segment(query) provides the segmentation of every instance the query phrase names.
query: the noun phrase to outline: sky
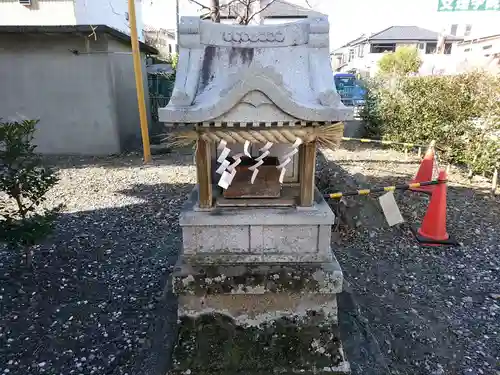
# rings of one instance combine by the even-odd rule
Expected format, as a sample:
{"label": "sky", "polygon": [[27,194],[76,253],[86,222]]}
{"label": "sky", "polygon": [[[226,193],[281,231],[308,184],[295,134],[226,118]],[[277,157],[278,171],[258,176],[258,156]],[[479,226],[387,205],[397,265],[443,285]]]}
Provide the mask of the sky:
{"label": "sky", "polygon": [[[430,29],[438,32],[452,24],[473,24],[473,31],[482,30],[482,35],[500,33],[500,12],[437,12],[438,0],[310,0],[309,2],[314,9],[328,15],[331,27],[330,44],[332,49],[358,37],[363,33],[368,34],[377,32],[394,25],[412,25]],[[175,10],[175,0],[143,0],[143,18],[146,25],[171,29],[175,28],[176,19]],[[180,15],[196,15],[199,7],[186,0],[180,0]],[[305,0],[285,0],[305,7]],[[197,0],[202,3],[206,3],[206,0]]]}

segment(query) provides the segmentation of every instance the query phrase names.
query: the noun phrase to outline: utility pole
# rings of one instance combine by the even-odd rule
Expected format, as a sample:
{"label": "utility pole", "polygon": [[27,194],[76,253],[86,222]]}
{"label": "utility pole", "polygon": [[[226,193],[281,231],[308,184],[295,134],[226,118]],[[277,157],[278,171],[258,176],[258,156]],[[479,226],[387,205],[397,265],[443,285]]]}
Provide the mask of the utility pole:
{"label": "utility pole", "polygon": [[137,27],[135,5],[135,0],[128,0],[128,8],[131,37],[132,53],[137,96],[141,131],[143,147],[143,153],[144,163],[149,163],[151,160],[151,153],[147,117],[143,79]]}
{"label": "utility pole", "polygon": [[[180,6],[179,4],[180,0],[176,0],[176,41],[177,49],[181,48],[180,47],[179,42],[179,33],[180,15]],[[178,50],[174,51],[177,52],[177,51]]]}

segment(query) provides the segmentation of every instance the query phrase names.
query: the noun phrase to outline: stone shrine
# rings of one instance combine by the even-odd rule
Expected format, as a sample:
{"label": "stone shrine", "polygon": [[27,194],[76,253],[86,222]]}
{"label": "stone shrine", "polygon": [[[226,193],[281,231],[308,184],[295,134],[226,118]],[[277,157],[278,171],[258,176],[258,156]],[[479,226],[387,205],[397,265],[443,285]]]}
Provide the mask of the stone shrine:
{"label": "stone shrine", "polygon": [[159,119],[167,124],[179,144],[192,142],[196,144],[197,185],[187,201],[179,219],[183,237],[183,248],[172,276],[173,291],[179,296],[179,330],[172,356],[171,374],[197,374],[348,373],[349,369],[337,331],[337,311],[336,294],[342,292],[342,272],[330,246],[334,215],[314,185],[316,146],[334,147],[342,136],[342,121],[352,119],[352,111],[342,104],[335,88],[329,55],[329,26],[327,18],[309,18],[298,22],[268,26],[246,26],[217,24],[194,17],[182,17],[179,28],[179,58],[174,90],[169,105],[159,110]]}

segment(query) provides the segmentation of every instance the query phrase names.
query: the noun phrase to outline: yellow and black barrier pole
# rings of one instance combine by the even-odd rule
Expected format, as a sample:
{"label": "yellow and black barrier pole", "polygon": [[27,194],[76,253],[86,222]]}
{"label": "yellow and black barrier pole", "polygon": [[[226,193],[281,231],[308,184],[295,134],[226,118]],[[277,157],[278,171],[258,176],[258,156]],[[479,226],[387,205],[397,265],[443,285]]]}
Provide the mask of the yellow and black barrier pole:
{"label": "yellow and black barrier pole", "polygon": [[360,138],[342,137],[343,142],[344,141],[355,141],[363,143],[377,143],[385,145],[398,145],[408,147],[427,147],[419,144],[410,143],[406,143],[393,141],[383,140],[377,140]]}
{"label": "yellow and black barrier pole", "polygon": [[379,187],[371,189],[365,189],[349,192],[339,192],[328,194],[324,194],[324,199],[339,199],[346,196],[354,196],[367,195],[375,193],[387,192],[391,191],[400,190],[407,190],[411,188],[417,188],[425,186],[436,185],[448,182],[445,180],[432,180],[418,183],[404,184],[383,187]]}

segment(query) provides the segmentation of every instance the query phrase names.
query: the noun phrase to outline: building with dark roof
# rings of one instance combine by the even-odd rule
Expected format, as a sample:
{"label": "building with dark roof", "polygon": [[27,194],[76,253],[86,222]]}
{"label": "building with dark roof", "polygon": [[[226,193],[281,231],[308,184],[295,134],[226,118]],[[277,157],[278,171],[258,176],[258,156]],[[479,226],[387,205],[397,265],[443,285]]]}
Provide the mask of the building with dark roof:
{"label": "building with dark roof", "polygon": [[457,43],[461,42],[464,38],[448,35],[444,35],[434,31],[415,26],[392,26],[379,32],[369,35],[363,35],[347,43],[332,53],[332,63],[334,70],[341,71],[349,71],[353,70],[369,72],[373,70],[376,66],[376,62],[382,57],[384,53],[393,52],[400,47],[414,47],[418,49],[423,59],[427,55],[432,55],[439,53],[447,55],[451,54]]}
{"label": "building with dark roof", "polygon": [[[50,154],[88,154],[93,155],[118,153],[139,146],[141,141],[137,100],[130,35],[105,25],[32,26],[0,26],[0,74],[2,81],[0,88],[0,118],[11,119],[22,117],[40,120],[35,138],[39,152]],[[146,55],[158,53],[156,49],[140,42],[142,57],[145,90],[147,98]]]}

